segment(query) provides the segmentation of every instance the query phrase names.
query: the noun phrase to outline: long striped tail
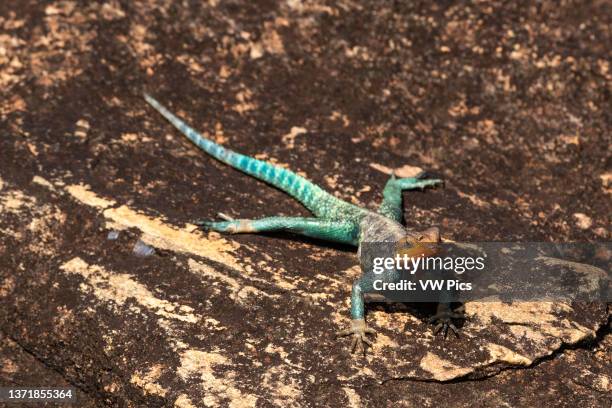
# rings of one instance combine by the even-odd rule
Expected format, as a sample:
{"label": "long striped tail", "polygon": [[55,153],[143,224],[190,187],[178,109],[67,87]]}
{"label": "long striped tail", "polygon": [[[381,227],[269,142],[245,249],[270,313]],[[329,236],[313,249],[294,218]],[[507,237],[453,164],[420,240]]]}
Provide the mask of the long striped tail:
{"label": "long striped tail", "polygon": [[317,216],[323,218],[334,218],[347,211],[363,211],[358,207],[354,206],[335,197],[315,184],[289,170],[274,165],[270,163],[237,153],[218,144],[204,137],[172,113],[151,96],[145,93],[144,97],[146,101],[191,141],[207,153],[218,160],[274,186],[290,195],[296,199]]}

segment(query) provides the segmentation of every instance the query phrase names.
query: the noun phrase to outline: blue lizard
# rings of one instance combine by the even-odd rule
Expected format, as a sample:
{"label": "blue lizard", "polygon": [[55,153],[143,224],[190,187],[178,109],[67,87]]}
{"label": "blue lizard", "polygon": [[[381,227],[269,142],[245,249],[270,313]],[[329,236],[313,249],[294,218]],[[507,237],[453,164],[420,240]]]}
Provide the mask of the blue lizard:
{"label": "blue lizard", "polygon": [[[362,266],[361,249],[364,242],[409,242],[413,247],[412,254],[420,253],[424,243],[436,243],[441,240],[437,227],[418,232],[407,230],[402,224],[402,191],[441,185],[442,179],[425,179],[420,176],[407,178],[396,178],[392,173],[383,190],[383,200],[377,212],[356,206],[337,198],[313,183],[291,171],[232,151],[204,137],[168,110],[150,95],[144,94],[145,100],[197,146],[216,159],[267,183],[285,192],[300,202],[312,213],[315,217],[268,217],[254,220],[234,219],[220,213],[220,221],[203,220],[195,222],[201,229],[232,233],[253,233],[275,231],[284,231],[318,239],[352,245],[359,248],[358,253]],[[374,275],[365,270],[361,277],[353,283],[351,297],[351,325],[349,329],[336,332],[337,336],[352,335],[351,353],[357,349],[365,352],[365,344],[373,346],[366,334],[375,334],[374,330],[366,325],[364,294],[373,291]],[[445,337],[449,328],[456,334],[457,330],[451,319],[464,318],[462,314],[450,310],[450,304],[440,302],[437,312],[430,320],[439,322],[434,330],[436,334],[443,329]],[[400,278],[396,273],[386,273],[376,277],[390,283]]]}

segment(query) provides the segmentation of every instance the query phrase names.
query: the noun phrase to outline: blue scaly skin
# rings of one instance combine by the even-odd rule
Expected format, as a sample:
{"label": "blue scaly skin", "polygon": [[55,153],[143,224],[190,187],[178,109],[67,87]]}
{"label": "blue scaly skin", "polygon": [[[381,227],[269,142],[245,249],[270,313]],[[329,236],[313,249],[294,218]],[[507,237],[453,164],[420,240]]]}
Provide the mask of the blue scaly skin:
{"label": "blue scaly skin", "polygon": [[[443,183],[440,179],[406,178],[396,178],[393,174],[383,189],[383,200],[377,213],[340,200],[313,183],[289,170],[234,152],[205,138],[169,111],[151,96],[145,93],[145,100],[197,146],[216,159],[267,183],[285,192],[300,202],[313,213],[315,217],[269,217],[255,220],[233,219],[220,213],[221,221],[203,220],[196,222],[202,229],[233,233],[253,233],[275,231],[284,231],[323,240],[357,246],[360,262],[364,265],[361,255],[361,244],[365,242],[408,242],[413,248],[411,253],[414,257],[422,253],[423,243],[436,243],[441,240],[437,227],[418,232],[408,231],[402,224],[402,191],[437,186]],[[352,285],[351,304],[351,328],[336,333],[338,337],[352,335],[351,353],[356,349],[365,352],[365,345],[373,345],[366,335],[375,333],[365,322],[364,293],[373,292],[374,274],[366,272]],[[449,327],[456,335],[456,329],[451,319],[462,318],[461,314],[452,312],[448,304],[440,304],[437,313],[429,320],[439,322],[435,329],[436,333],[443,329],[445,336]],[[386,282],[394,282],[400,279],[396,273],[386,272],[382,275],[376,275],[376,279],[381,279]]]}

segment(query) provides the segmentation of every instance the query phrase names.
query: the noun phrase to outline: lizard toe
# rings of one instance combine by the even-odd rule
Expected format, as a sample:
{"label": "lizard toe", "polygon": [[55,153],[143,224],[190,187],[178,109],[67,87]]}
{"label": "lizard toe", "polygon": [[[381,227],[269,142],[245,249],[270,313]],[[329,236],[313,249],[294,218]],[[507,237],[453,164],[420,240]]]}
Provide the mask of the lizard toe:
{"label": "lizard toe", "polygon": [[437,313],[433,316],[428,319],[429,324],[436,324],[433,330],[433,335],[438,335],[441,331],[445,340],[448,334],[449,330],[459,339],[459,330],[453,322],[453,319],[466,319],[465,315],[462,308],[460,308],[454,311],[446,310]]}
{"label": "lizard toe", "polygon": [[201,219],[193,222],[193,224],[197,226],[200,230],[205,231],[230,232],[234,232],[235,226],[233,221],[216,221],[205,219]]}
{"label": "lizard toe", "polygon": [[367,337],[368,334],[373,335],[376,333],[374,329],[368,327],[363,319],[354,319],[351,323],[351,328],[339,331],[335,333],[336,337],[340,337],[351,336],[352,338],[349,350],[351,354],[357,352],[365,354],[366,352],[366,346],[372,348],[374,343]]}

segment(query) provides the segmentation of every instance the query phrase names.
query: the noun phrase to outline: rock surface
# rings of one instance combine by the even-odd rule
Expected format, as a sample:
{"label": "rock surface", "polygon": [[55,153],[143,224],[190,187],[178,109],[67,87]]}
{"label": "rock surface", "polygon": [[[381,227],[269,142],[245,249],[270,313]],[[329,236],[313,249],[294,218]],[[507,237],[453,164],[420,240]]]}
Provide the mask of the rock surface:
{"label": "rock surface", "polygon": [[412,172],[422,169],[445,178],[446,189],[405,194],[405,219],[409,227],[440,226],[445,236],[457,240],[597,241],[609,239],[610,211],[609,167],[610,149],[609,87],[610,15],[606,2],[517,4],[490,2],[473,4],[317,2],[207,2],[184,4],[165,0],[125,2],[22,1],[0,6],[0,131],[0,385],[77,386],[82,406],[354,406],[407,405],[486,406],[609,405],[612,373],[609,313],[606,304],[522,303],[468,303],[460,340],[434,337],[425,320],[432,312],[428,305],[368,305],[368,321],[378,332],[374,347],[365,358],[348,355],[345,341],[334,341],[332,333],[348,324],[350,283],[358,274],[351,249],[283,235],[229,236],[195,231],[191,219],[214,217],[220,211],[245,219],[271,215],[306,215],[306,211],[283,194],[201,154],[141,100],[144,88],[211,138],[237,150],[294,169],[346,200],[375,209],[390,169]]}

